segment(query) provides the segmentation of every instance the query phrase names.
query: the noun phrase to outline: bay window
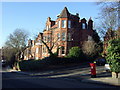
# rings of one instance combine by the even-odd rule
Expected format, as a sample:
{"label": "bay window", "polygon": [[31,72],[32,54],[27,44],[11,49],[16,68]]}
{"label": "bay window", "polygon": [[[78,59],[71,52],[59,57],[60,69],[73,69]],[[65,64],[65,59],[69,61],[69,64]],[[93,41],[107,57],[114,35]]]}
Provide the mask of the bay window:
{"label": "bay window", "polygon": [[62,28],[66,28],[66,20],[62,20]]}

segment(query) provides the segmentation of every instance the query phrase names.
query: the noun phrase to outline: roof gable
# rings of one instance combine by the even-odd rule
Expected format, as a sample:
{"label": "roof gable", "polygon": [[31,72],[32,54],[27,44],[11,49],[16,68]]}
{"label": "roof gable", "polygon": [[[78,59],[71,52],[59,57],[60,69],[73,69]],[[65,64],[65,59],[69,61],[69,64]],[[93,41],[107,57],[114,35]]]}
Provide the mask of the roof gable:
{"label": "roof gable", "polygon": [[66,6],[62,11],[60,15],[59,14],[59,18],[67,18],[71,15],[70,14],[68,10]]}

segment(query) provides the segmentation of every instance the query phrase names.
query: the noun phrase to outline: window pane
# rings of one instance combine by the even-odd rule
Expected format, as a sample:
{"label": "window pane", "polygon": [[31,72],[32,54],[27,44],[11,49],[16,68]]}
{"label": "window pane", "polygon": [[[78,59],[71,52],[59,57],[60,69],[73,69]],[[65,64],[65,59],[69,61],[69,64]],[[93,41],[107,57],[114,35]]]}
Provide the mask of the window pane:
{"label": "window pane", "polygon": [[62,28],[66,28],[66,20],[62,20]]}
{"label": "window pane", "polygon": [[85,29],[85,23],[82,23],[82,29]]}
{"label": "window pane", "polygon": [[68,41],[71,41],[71,33],[68,33]]}
{"label": "window pane", "polygon": [[68,28],[71,28],[71,21],[69,19],[68,24]]}
{"label": "window pane", "polygon": [[46,53],[46,47],[43,47],[43,53]]}
{"label": "window pane", "polygon": [[65,41],[66,37],[65,38],[65,33],[62,33],[62,40]]}

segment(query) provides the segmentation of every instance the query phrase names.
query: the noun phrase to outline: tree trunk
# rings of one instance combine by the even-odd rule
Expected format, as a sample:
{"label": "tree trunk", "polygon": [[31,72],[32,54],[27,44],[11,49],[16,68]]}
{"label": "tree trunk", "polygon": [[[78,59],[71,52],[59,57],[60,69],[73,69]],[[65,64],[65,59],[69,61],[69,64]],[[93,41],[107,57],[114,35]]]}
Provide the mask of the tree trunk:
{"label": "tree trunk", "polygon": [[118,78],[118,73],[116,73],[116,78]]}

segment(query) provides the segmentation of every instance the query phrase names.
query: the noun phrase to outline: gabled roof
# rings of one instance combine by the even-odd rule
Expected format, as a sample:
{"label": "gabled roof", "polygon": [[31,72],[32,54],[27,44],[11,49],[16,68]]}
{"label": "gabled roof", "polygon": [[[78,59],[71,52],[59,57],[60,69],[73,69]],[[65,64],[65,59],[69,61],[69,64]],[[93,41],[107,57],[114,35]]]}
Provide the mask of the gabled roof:
{"label": "gabled roof", "polygon": [[67,18],[71,15],[70,14],[68,10],[67,7],[64,7],[64,8],[59,16],[59,18]]}

